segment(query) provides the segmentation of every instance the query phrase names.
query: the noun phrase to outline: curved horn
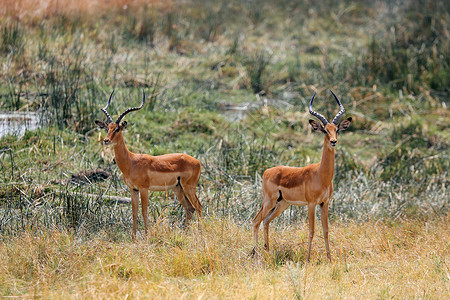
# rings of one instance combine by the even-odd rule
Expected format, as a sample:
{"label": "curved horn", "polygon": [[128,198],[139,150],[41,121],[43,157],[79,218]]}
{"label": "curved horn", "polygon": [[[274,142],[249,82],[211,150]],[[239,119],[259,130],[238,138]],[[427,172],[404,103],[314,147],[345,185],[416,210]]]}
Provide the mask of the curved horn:
{"label": "curved horn", "polygon": [[113,90],[109,98],[108,102],[106,106],[100,109],[105,113],[105,114],[107,118],[107,123],[111,123],[113,122],[112,118],[107,111],[107,109],[111,101],[112,97],[114,93],[114,90]]}
{"label": "curved horn", "polygon": [[309,106],[309,110],[310,114],[318,118],[323,124],[324,126],[329,123],[328,122],[324,116],[319,113],[315,112],[312,108],[312,105],[316,94],[315,92],[312,98]]}
{"label": "curved horn", "polygon": [[143,99],[141,105],[139,107],[129,108],[119,116],[115,123],[119,124],[122,118],[127,114],[133,111],[140,110],[143,106],[145,102],[145,92],[143,89]]}
{"label": "curved horn", "polygon": [[341,116],[342,116],[345,111],[344,107],[343,106],[338,98],[330,88],[330,91],[333,95],[337,102],[339,106],[340,110],[334,118],[332,122],[333,123],[336,125],[338,125],[339,120]]}

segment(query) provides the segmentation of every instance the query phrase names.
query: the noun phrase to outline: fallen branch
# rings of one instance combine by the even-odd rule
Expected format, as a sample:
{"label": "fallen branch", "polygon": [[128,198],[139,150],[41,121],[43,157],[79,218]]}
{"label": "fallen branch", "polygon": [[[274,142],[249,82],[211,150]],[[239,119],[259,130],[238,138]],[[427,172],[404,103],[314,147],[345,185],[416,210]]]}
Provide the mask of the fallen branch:
{"label": "fallen branch", "polygon": [[[77,192],[73,194],[71,195],[73,195],[85,197],[97,198],[101,198],[106,199],[117,201],[118,203],[127,204],[131,203],[131,198],[118,196],[103,195],[86,193],[81,193]],[[63,193],[65,192],[61,192],[61,194]]]}

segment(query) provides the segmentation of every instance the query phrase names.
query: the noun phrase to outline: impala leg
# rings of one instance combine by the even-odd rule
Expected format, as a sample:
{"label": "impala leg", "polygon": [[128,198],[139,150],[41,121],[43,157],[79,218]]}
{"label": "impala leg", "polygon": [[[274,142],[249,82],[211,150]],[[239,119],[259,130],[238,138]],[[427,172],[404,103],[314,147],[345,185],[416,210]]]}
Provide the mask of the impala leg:
{"label": "impala leg", "polygon": [[196,195],[196,190],[197,189],[193,188],[193,193],[192,193],[194,197],[195,201],[193,202],[197,203],[196,207],[197,211],[199,217],[202,217],[202,211],[203,207],[201,203],[198,198],[197,193]]}
{"label": "impala leg", "polygon": [[279,201],[278,201],[274,209],[272,209],[269,213],[264,219],[263,223],[264,227],[264,234],[265,246],[268,251],[269,249],[269,226],[270,222],[278,216],[290,206],[290,204],[283,199]]}
{"label": "impala leg", "polygon": [[261,223],[267,215],[274,207],[276,204],[276,197],[274,201],[271,197],[265,195],[264,198],[261,209],[259,211],[253,220],[253,231],[254,235],[255,247],[254,252],[258,244],[258,231]]}
{"label": "impala leg", "polygon": [[309,240],[307,258],[307,262],[311,261],[310,260],[310,256],[311,252],[312,242],[314,234],[315,220],[315,204],[311,204],[309,205],[308,206],[308,210],[309,230]]}
{"label": "impala leg", "polygon": [[133,225],[132,238],[134,242],[136,239],[137,226],[138,208],[139,198],[139,194],[138,190],[130,189],[131,194],[132,210]]}
{"label": "impala leg", "polygon": [[184,226],[187,227],[189,222],[192,218],[193,214],[195,211],[195,209],[188,200],[182,188],[178,187],[174,190],[175,192],[178,200],[179,200],[183,207],[185,211],[186,215],[185,219]]}
{"label": "impala leg", "polygon": [[253,228],[253,233],[255,245],[252,251],[252,254],[255,254],[256,248],[258,245],[258,233],[260,225],[262,219],[260,216],[264,207],[264,205],[262,205],[261,209],[260,209],[255,217],[252,222]]}
{"label": "impala leg", "polygon": [[321,208],[321,220],[322,224],[323,232],[325,243],[327,254],[327,256],[331,263],[331,255],[329,246],[328,235],[328,210],[329,204],[327,201],[326,203],[322,203]]}
{"label": "impala leg", "polygon": [[141,189],[140,192],[141,203],[142,209],[142,214],[144,221],[145,235],[147,235],[148,229],[148,204],[149,200],[148,195],[148,190],[146,189]]}
{"label": "impala leg", "polygon": [[187,202],[189,202],[189,204],[195,208],[199,217],[202,217],[202,205],[199,200],[196,194],[196,187],[183,187],[183,190],[187,199]]}

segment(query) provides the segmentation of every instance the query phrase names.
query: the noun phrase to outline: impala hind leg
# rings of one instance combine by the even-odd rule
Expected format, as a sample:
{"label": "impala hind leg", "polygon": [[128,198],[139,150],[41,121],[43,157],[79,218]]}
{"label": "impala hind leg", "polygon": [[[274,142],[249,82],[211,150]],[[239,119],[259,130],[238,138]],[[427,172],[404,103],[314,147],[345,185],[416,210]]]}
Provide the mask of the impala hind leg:
{"label": "impala hind leg", "polygon": [[134,189],[130,189],[131,194],[132,210],[133,225],[132,238],[134,242],[136,240],[137,224],[138,213],[139,195],[139,191]]}
{"label": "impala hind leg", "polygon": [[141,203],[142,209],[142,214],[144,222],[145,234],[147,237],[148,229],[148,200],[149,202],[148,194],[148,190],[146,189],[142,189],[138,192],[140,192]]}
{"label": "impala hind leg", "polygon": [[198,198],[196,194],[196,188],[194,187],[186,187],[184,190],[187,199],[190,203],[195,209],[196,210],[199,217],[202,217],[202,211],[203,207]]}
{"label": "impala hind leg", "polygon": [[258,245],[258,234],[259,228],[261,223],[264,219],[275,206],[278,195],[276,193],[275,197],[266,195],[264,195],[264,199],[261,208],[253,220],[252,225],[253,223],[253,232],[255,244],[255,249],[254,247],[253,252],[255,252]]}
{"label": "impala hind leg", "polygon": [[325,243],[327,254],[327,256],[331,263],[331,255],[329,246],[328,235],[328,212],[329,202],[326,203],[322,203],[321,206],[321,219],[323,232]]}
{"label": "impala hind leg", "polygon": [[198,178],[189,181],[188,179],[178,177],[178,185],[183,191],[188,202],[194,207],[197,212],[199,217],[202,217],[202,209],[203,207],[198,198],[196,193],[196,189],[198,182]]}
{"label": "impala hind leg", "polygon": [[187,227],[189,222],[192,218],[194,211],[195,213],[195,208],[191,205],[190,201],[187,199],[185,194],[182,188],[181,187],[177,187],[174,191],[178,199],[182,205],[184,209],[186,214],[185,219],[184,226]]}
{"label": "impala hind leg", "polygon": [[265,247],[268,251],[269,249],[269,228],[270,222],[278,216],[287,209],[290,205],[290,204],[283,199],[279,200],[278,200],[276,205],[274,209],[272,209],[269,213],[264,219],[263,223],[264,229],[264,233]]}

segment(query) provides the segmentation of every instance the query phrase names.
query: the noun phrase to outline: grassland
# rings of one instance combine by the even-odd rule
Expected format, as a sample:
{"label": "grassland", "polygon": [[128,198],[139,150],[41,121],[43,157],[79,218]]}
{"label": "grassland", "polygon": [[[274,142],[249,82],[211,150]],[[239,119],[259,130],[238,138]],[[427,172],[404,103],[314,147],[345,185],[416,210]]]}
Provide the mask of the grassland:
{"label": "grassland", "polygon": [[273,233],[278,245],[269,253],[261,253],[261,258],[256,261],[248,256],[252,245],[249,228],[235,225],[235,221],[222,219],[210,219],[201,223],[203,229],[194,226],[187,231],[172,228],[159,222],[151,226],[151,237],[132,243],[128,241],[113,241],[105,236],[84,240],[67,231],[47,231],[43,234],[37,235],[24,232],[13,238],[8,238],[0,247],[0,254],[4,259],[0,276],[3,294],[57,298],[142,298],[256,298],[260,299],[299,298],[418,298],[429,299],[445,297],[449,292],[449,271],[448,267],[449,243],[448,217],[428,222],[407,220],[389,224],[378,222],[359,223],[353,222],[332,224],[334,263],[327,262],[324,245],[317,238],[311,263],[305,264],[307,239],[307,225],[285,227]]}
{"label": "grassland", "polygon": [[[41,112],[44,127],[21,136],[9,135],[0,138],[0,295],[53,298],[79,297],[100,298],[148,297],[173,298],[443,298],[450,293],[450,255],[448,170],[450,137],[448,107],[450,81],[449,8],[444,1],[363,1],[356,3],[348,1],[279,1],[276,5],[269,1],[108,1],[76,1],[61,5],[54,1],[6,0],[0,11],[0,110]],[[330,211],[333,263],[326,262],[320,231],[317,227],[311,263],[305,265],[306,215],[303,209],[290,208],[272,224],[273,250],[254,259],[248,256],[252,247],[249,225],[261,202],[261,175],[266,168],[277,165],[301,166],[320,160],[322,138],[309,130],[307,103],[314,91],[318,91],[317,110],[329,118],[338,110],[326,89],[335,91],[354,120],[349,131],[339,136],[336,158],[333,201]],[[129,196],[109,148],[101,146],[101,134],[92,121],[105,118],[100,110],[113,88],[116,94],[109,111],[114,116],[139,103],[143,88],[151,99],[143,110],[126,116],[129,125],[124,137],[131,151],[156,155],[173,152],[186,152],[202,161],[202,175],[198,192],[206,217],[187,230],[179,229],[183,219],[182,208],[171,194],[152,193],[150,204],[150,235],[131,243],[131,206],[118,200]]]}

